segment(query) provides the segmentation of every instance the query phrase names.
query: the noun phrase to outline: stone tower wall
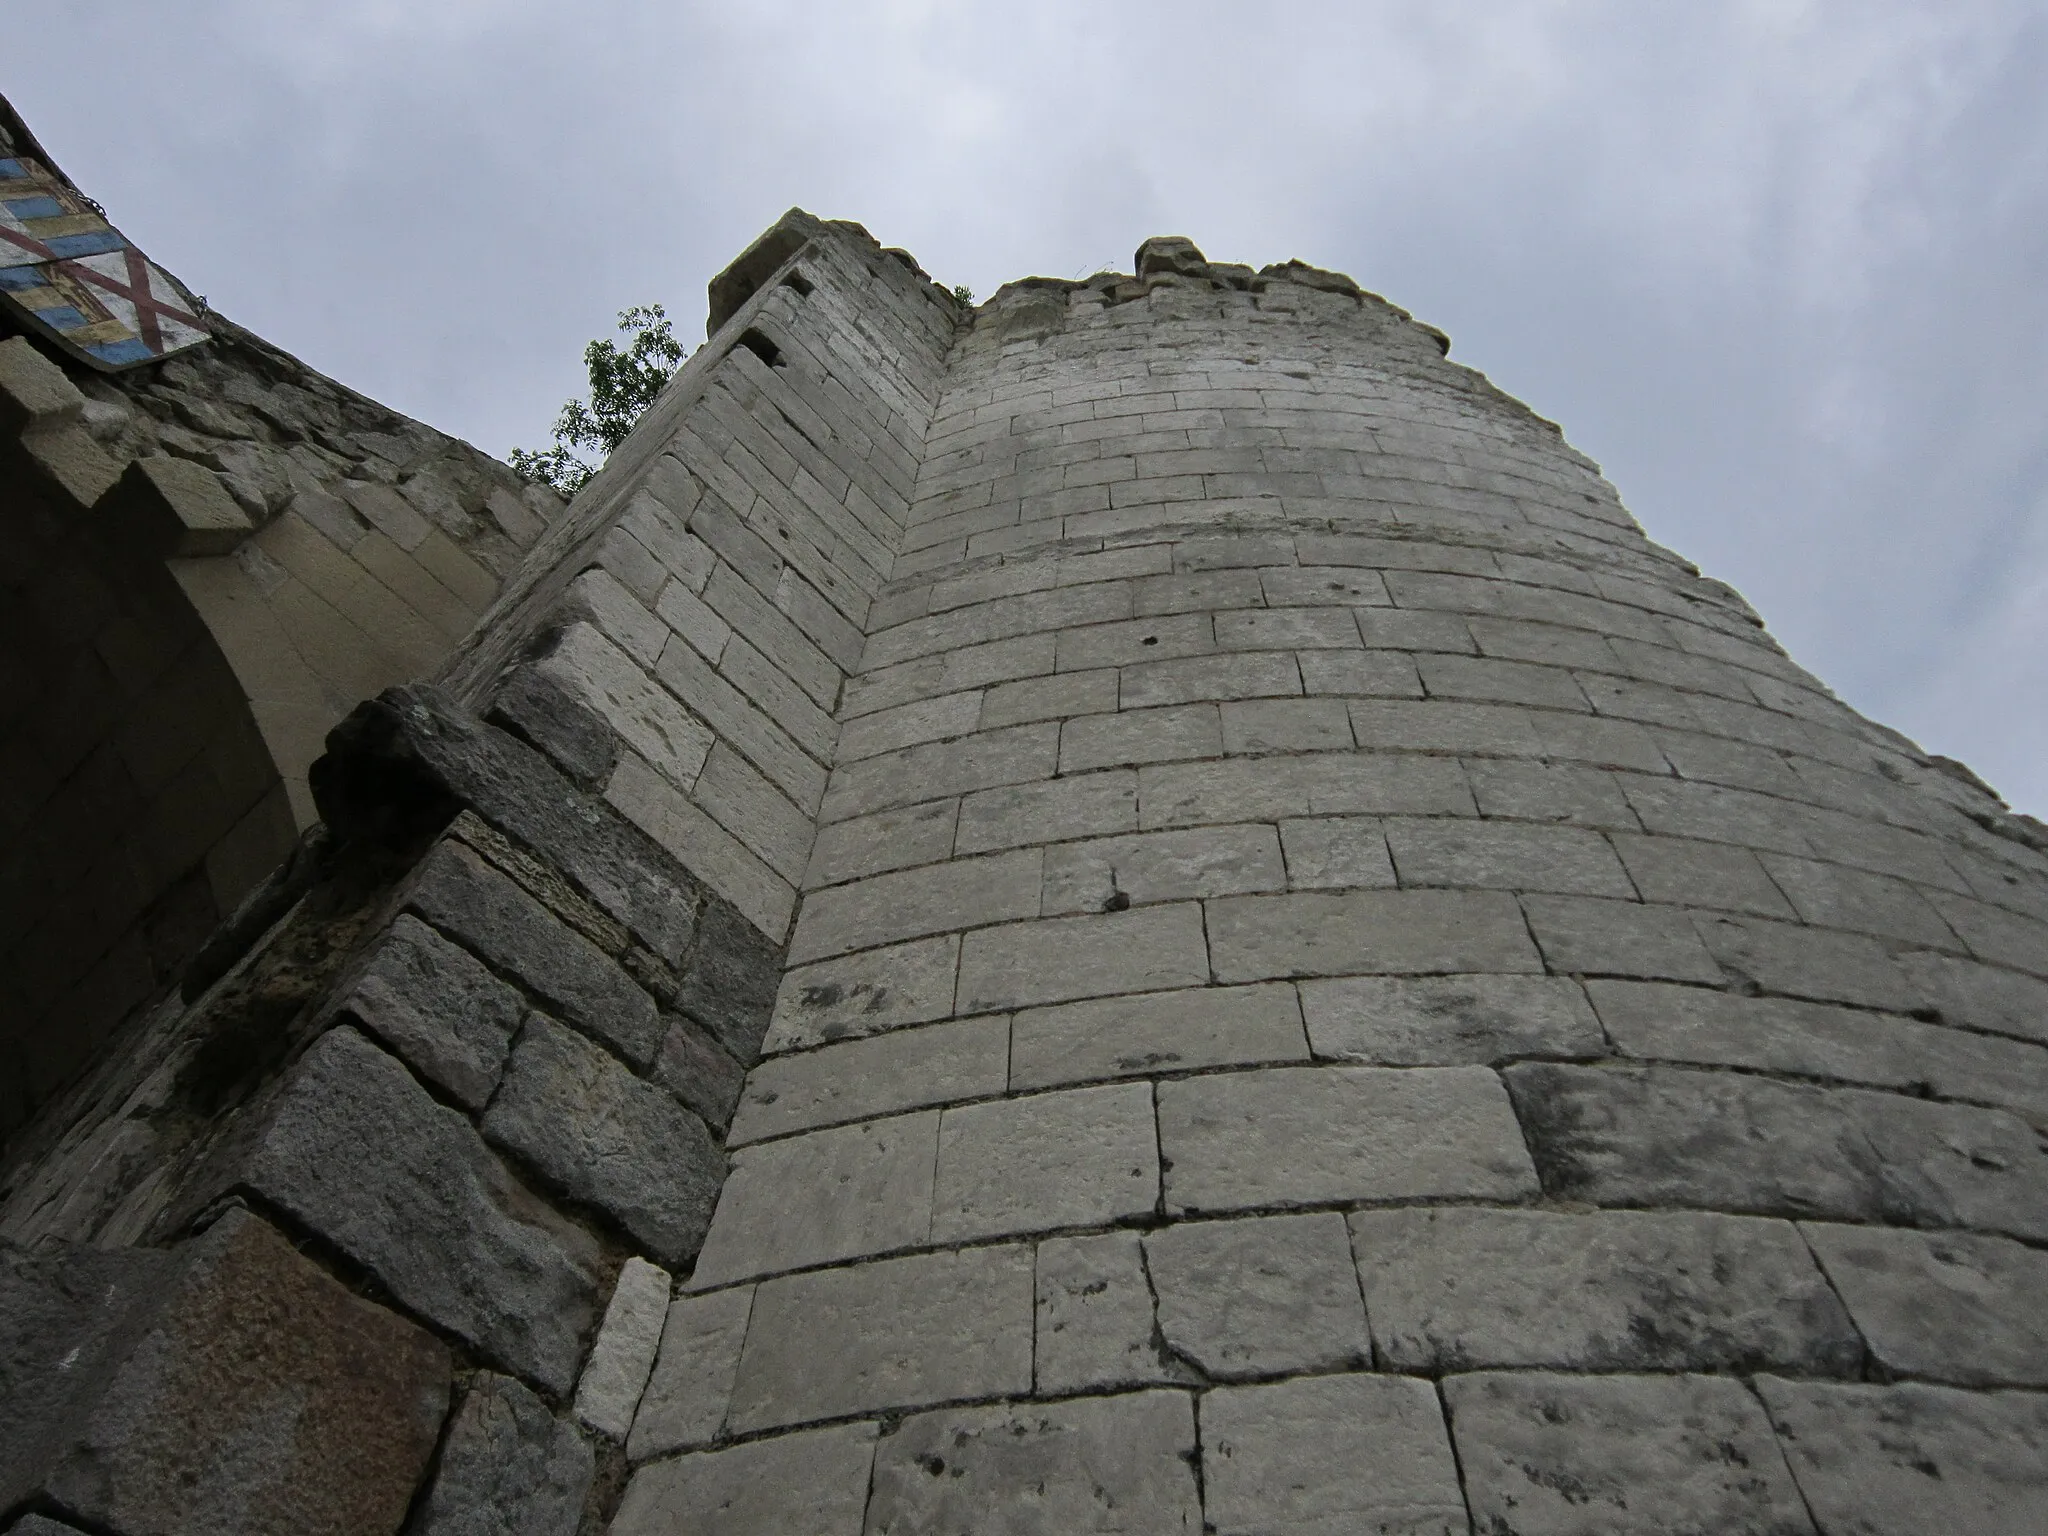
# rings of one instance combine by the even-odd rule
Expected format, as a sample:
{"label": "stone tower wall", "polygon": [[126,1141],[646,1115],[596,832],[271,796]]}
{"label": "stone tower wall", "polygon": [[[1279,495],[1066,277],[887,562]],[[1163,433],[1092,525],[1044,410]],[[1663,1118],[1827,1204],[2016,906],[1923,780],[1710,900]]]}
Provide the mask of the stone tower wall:
{"label": "stone tower wall", "polygon": [[733,1123],[734,1166],[627,1445],[637,1470],[616,1529],[1299,1531],[1896,1530],[1965,1506],[2012,1531],[2042,1514],[2042,1399],[1995,1390],[2048,1382],[2036,1307],[2048,1237],[2048,861],[1978,788],[1847,709],[1784,655],[1737,596],[1646,540],[1596,470],[1549,426],[1442,356],[1441,338],[1330,273],[1217,269],[1158,245],[1141,280],[1013,286],[977,314],[939,393],[900,555],[841,705],[838,746],[772,1027]]}
{"label": "stone tower wall", "polygon": [[1447,358],[1445,338],[1331,272],[1213,266],[1184,241],[1148,241],[1134,276],[1013,284],[972,314],[860,229],[792,212],[712,284],[711,337],[598,477],[534,545],[435,684],[389,691],[345,720],[307,780],[324,825],[209,941],[181,988],[16,1144],[0,1193],[0,1519],[33,1536],[201,1531],[758,1533],[1121,1532],[2034,1531],[2047,1521],[2048,840],[1960,769],[1855,716],[1786,658],[1737,596],[1651,543],[1557,430]]}

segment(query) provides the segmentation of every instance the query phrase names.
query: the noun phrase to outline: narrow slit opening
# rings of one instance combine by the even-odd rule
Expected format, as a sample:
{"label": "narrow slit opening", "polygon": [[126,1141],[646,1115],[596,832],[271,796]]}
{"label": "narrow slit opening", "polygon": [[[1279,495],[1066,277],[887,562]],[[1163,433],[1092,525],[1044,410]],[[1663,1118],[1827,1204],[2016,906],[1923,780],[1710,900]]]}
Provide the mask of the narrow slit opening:
{"label": "narrow slit opening", "polygon": [[784,361],[782,353],[772,340],[758,330],[749,329],[741,335],[736,345],[750,351],[770,367],[782,367]]}

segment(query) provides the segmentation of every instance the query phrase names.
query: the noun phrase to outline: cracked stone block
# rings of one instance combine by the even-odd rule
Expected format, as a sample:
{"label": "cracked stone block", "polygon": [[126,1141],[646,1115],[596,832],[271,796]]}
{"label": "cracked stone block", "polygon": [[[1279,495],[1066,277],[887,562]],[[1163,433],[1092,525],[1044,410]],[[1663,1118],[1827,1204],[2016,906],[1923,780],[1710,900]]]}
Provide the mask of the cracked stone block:
{"label": "cracked stone block", "polygon": [[350,1028],[331,1029],[306,1053],[240,1173],[240,1182],[368,1269],[400,1302],[471,1343],[486,1356],[557,1394],[569,1391],[582,1356],[582,1339],[594,1320],[597,1250],[593,1240],[516,1182],[460,1113],[434,1102],[399,1062]]}
{"label": "cracked stone block", "polygon": [[1158,1116],[1168,1212],[1220,1211],[1272,1206],[1439,1197],[1518,1200],[1537,1193],[1536,1176],[1498,1076],[1480,1067],[1393,1069],[1318,1066],[1236,1072],[1159,1083]]}
{"label": "cracked stone block", "polygon": [[1827,1536],[1920,1536],[1933,1531],[1968,1531],[1973,1536],[2037,1536],[2048,1524],[2048,1400],[2033,1392],[1971,1392],[1917,1383],[1877,1386],[1808,1382],[1762,1377],[1757,1382],[1798,1484]]}
{"label": "cracked stone block", "polygon": [[724,1423],[752,1307],[753,1287],[741,1287],[699,1296],[678,1296],[669,1306],[660,1339],[659,1352],[635,1414],[627,1443],[629,1458],[636,1463],[684,1447],[701,1445],[716,1439]]}
{"label": "cracked stone block", "polygon": [[201,1236],[139,1268],[123,1256],[93,1254],[75,1265],[47,1254],[13,1261],[0,1274],[0,1471],[0,1502],[47,1498],[91,1529],[160,1536],[236,1531],[349,1533],[396,1529],[432,1454],[448,1404],[450,1368],[447,1348],[414,1324],[356,1296],[305,1258],[274,1227],[232,1208]]}
{"label": "cracked stone block", "polygon": [[575,1536],[595,1472],[594,1450],[571,1423],[556,1419],[541,1400],[516,1380],[489,1372],[479,1374],[450,1424],[434,1481],[409,1530],[409,1536]]}
{"label": "cracked stone block", "polygon": [[746,1071],[731,1055],[694,1021],[680,1016],[670,1019],[653,1075],[708,1126],[723,1130],[731,1122],[746,1079]]}
{"label": "cracked stone block", "polygon": [[2042,1308],[2048,1293],[2048,1254],[2006,1239],[1970,1234],[1807,1223],[1800,1227],[1880,1364],[1892,1374],[1969,1386],[2048,1386],[2048,1315]]}
{"label": "cracked stone block", "polygon": [[1269,1531],[1329,1536],[1358,1531],[1387,1536],[1465,1536],[1469,1528],[1459,1476],[1435,1390],[1429,1382],[1390,1376],[1340,1374],[1264,1385],[1218,1388],[1201,1398],[1200,1423],[1207,1520],[1219,1536],[1265,1536]]}
{"label": "cracked stone block", "polygon": [[1622,1530],[1655,1530],[1662,1536],[1813,1536],[1814,1529],[1761,1406],[1738,1380],[1703,1376],[1579,1376],[1535,1373],[1453,1376],[1442,1384],[1476,1529],[1526,1536],[1585,1536]]}
{"label": "cracked stone block", "polygon": [[642,1467],[632,1477],[610,1529],[611,1536],[766,1536],[770,1533],[810,1536],[861,1536],[876,1434],[873,1424],[850,1424],[759,1440],[721,1450],[688,1454]]}
{"label": "cracked stone block", "polygon": [[917,1255],[783,1277],[758,1286],[728,1421],[734,1434],[831,1417],[957,1400],[1023,1394],[1030,1391],[1033,1320],[1032,1254],[1028,1246],[1013,1245]]}
{"label": "cracked stone block", "polygon": [[527,1010],[524,998],[469,954],[412,916],[400,914],[338,1006],[339,1011],[393,1050],[418,1072],[471,1110],[481,1109],[497,1085],[512,1038]]}
{"label": "cracked stone block", "polygon": [[1147,1385],[1194,1379],[1192,1373],[1168,1360],[1163,1352],[1140,1239],[1133,1231],[1046,1240],[1038,1244],[1035,1269],[1036,1315],[1034,1366],[1037,1392],[1052,1395],[1104,1387]]}
{"label": "cracked stone block", "polygon": [[633,1256],[623,1266],[577,1389],[574,1407],[577,1420],[617,1441],[625,1441],[654,1363],[669,1306],[672,1278],[666,1270]]}
{"label": "cracked stone block", "polygon": [[524,1159],[554,1187],[609,1214],[663,1264],[678,1265],[693,1257],[702,1243],[725,1171],[725,1158],[703,1125],[665,1090],[634,1075],[611,1054],[542,1015],[533,1014],[513,1051],[501,1086],[481,1124],[485,1140]]}
{"label": "cracked stone block", "polygon": [[865,1536],[914,1536],[943,1531],[1002,1533],[1006,1536],[1064,1536],[1087,1531],[1128,1533],[1132,1536],[1184,1536],[1200,1529],[1201,1510],[1192,1463],[1196,1450],[1193,1409],[1186,1393],[1159,1391],[1057,1403],[954,1409],[916,1415],[877,1444]]}
{"label": "cracked stone block", "polygon": [[1429,1373],[1493,1367],[1531,1367],[1584,1371],[1791,1369],[1819,1375],[1854,1375],[1862,1364],[1862,1341],[1792,1225],[1781,1221],[1691,1213],[1613,1212],[1583,1214],[1447,1207],[1354,1212],[1350,1224],[1376,1347],[1392,1369]]}
{"label": "cracked stone block", "polygon": [[1301,1005],[1313,1051],[1319,1059],[1406,1066],[1484,1064],[1520,1057],[1595,1057],[1605,1053],[1605,1039],[1580,987],[1568,979],[1483,975],[1442,978],[1356,977],[1301,982]]}
{"label": "cracked stone block", "polygon": [[1370,1368],[1372,1356],[1365,1311],[1342,1214],[1325,1212],[1224,1221],[1181,1223],[1147,1235],[1143,1245],[1156,1294],[1159,1326],[1167,1348],[1214,1380],[1244,1379],[1303,1372]]}

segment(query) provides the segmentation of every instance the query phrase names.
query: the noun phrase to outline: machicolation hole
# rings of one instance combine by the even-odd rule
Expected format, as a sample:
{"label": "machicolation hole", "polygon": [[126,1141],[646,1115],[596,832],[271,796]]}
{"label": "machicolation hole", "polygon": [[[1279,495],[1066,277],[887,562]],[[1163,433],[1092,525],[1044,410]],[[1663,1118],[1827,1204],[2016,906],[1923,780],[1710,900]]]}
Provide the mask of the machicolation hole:
{"label": "machicolation hole", "polygon": [[814,290],[814,285],[798,271],[791,271],[781,279],[781,285],[791,289],[800,297],[809,297]]}
{"label": "machicolation hole", "polygon": [[784,367],[783,354],[773,341],[757,329],[747,329],[738,340],[735,346],[747,349],[771,367]]}

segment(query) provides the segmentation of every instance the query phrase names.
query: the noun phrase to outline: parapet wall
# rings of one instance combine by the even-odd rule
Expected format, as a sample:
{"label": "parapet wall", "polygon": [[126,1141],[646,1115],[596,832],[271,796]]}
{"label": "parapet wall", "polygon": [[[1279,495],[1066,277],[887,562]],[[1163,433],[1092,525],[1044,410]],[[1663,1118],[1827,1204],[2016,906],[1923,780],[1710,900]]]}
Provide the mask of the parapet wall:
{"label": "parapet wall", "polygon": [[1011,285],[972,315],[860,229],[792,212],[713,284],[713,335],[602,473],[536,544],[433,685],[388,691],[338,728],[308,781],[325,827],[207,944],[187,991],[42,1119],[1,1201],[0,1328],[0,1511],[116,1536],[187,1530],[821,1533],[1172,1531],[2035,1531],[2048,1517],[2048,1349],[2034,1302],[2048,1274],[2048,852],[1968,773],[1859,718],[1781,653],[1737,595],[1646,540],[1604,479],[1545,422],[1447,358],[1444,337],[1332,272],[1211,265],[1186,241],[1147,241],[1133,275]]}

